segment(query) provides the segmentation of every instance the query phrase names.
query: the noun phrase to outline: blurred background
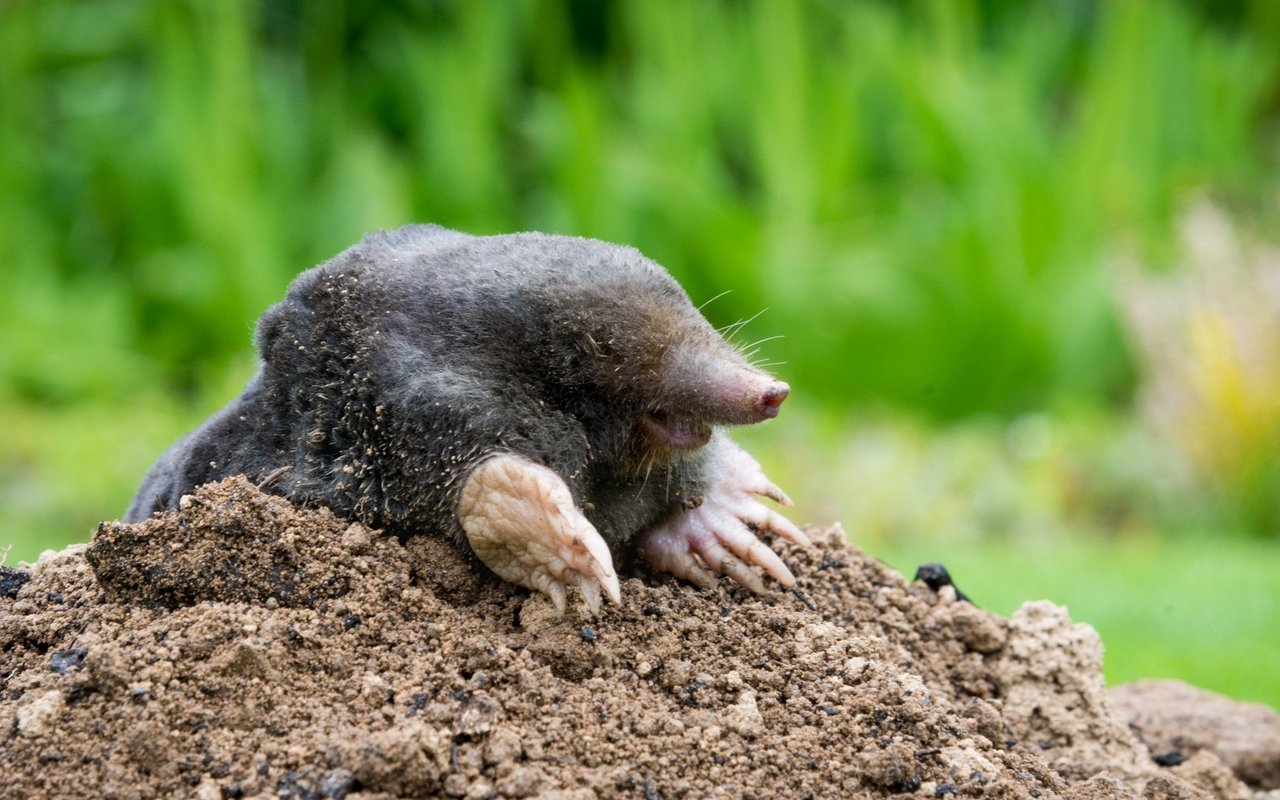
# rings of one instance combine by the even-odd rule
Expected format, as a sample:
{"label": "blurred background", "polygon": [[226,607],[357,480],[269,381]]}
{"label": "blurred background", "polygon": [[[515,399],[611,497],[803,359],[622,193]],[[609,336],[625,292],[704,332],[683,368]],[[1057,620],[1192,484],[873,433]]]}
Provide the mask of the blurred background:
{"label": "blurred background", "polygon": [[168,444],[237,394],[255,367],[251,326],[294,276],[373,230],[426,220],[480,234],[535,229],[631,243],[670,268],[717,326],[750,319],[735,335],[795,387],[782,418],[740,436],[796,500],[798,522],[842,522],[852,541],[911,576],[919,562],[942,561],[976,602],[1007,615],[1025,599],[1050,597],[1102,631],[1111,681],[1168,676],[1280,707],[1280,257],[1275,228],[1280,182],[1280,2],[1197,2],[796,2],[342,2],[119,0],[13,0],[0,4],[0,544],[10,566],[91,535],[98,521],[121,514],[146,468]]}

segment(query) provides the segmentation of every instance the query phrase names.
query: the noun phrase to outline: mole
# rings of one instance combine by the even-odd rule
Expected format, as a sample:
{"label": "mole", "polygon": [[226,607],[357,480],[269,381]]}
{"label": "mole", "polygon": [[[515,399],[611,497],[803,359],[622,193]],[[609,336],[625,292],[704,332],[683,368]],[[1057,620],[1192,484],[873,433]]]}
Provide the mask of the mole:
{"label": "mole", "polygon": [[271,492],[401,536],[432,533],[448,536],[504,580],[547,594],[562,614],[572,588],[596,615],[604,597],[621,602],[615,558],[637,552],[654,570],[709,588],[722,574],[760,594],[764,574],[791,588],[795,578],[777,554],[756,535],[762,530],[807,547],[807,535],[763,500],[791,506],[791,501],[721,428],[775,418],[790,386],[753,367],[702,315],[667,271],[632,248],[583,238],[535,233],[475,236],[432,225],[413,225],[374,234],[294,279],[283,300],[265,311],[254,332],[262,363],[240,396],[174,445],[149,469],[124,519],[132,523],[173,508],[197,486],[241,473]]}

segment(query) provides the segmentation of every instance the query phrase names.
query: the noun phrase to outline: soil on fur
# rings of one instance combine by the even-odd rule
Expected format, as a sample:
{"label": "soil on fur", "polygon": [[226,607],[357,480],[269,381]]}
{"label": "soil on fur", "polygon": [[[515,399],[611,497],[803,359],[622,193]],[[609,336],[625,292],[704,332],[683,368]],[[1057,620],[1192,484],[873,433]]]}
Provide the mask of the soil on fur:
{"label": "soil on fur", "polygon": [[1251,791],[1207,749],[1180,765],[1162,768],[1109,706],[1100,673],[1101,646],[1095,633],[1049,603],[1030,603],[1007,621],[957,599],[954,590],[914,584],[846,543],[840,529],[809,530],[818,545],[812,551],[773,542],[798,578],[797,589],[755,596],[726,581],[709,592],[623,568],[622,603],[591,619],[580,606],[558,619],[549,601],[487,575],[449,543],[424,535],[402,543],[321,510],[301,509],[235,478],[199,489],[175,512],[135,525],[104,523],[92,543],[43,556],[30,579],[0,597],[0,797],[390,798],[435,796],[600,798],[982,796],[1006,798],[1251,797]]}

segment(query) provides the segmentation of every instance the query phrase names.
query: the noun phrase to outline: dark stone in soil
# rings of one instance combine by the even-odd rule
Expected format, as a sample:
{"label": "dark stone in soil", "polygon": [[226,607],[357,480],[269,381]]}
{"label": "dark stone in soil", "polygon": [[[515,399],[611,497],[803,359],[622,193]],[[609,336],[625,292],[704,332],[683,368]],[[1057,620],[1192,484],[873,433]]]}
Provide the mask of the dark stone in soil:
{"label": "dark stone in soil", "polygon": [[0,597],[11,598],[16,597],[19,591],[31,578],[31,573],[13,568],[0,566]]}
{"label": "dark stone in soil", "polygon": [[60,674],[66,674],[69,670],[83,668],[83,661],[88,652],[86,648],[74,648],[67,650],[55,652],[50,655],[50,667]]}

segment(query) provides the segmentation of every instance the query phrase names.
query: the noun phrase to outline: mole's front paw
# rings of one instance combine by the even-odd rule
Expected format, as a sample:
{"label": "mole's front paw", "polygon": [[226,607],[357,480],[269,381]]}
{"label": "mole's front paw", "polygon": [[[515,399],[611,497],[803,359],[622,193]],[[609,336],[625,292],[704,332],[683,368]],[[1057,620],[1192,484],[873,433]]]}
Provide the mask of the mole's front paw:
{"label": "mole's front paw", "polygon": [[620,586],[606,542],[576,506],[567,486],[554,471],[519,456],[506,454],[490,457],[476,468],[463,488],[457,514],[473,551],[487,566],[504,579],[548,594],[559,612],[566,608],[566,586],[576,586],[594,615],[601,608],[601,588],[616,605],[620,600]]}
{"label": "mole's front paw", "polygon": [[727,575],[758,594],[764,591],[763,582],[752,566],[757,566],[788,588],[794,584],[795,578],[777,554],[756,536],[752,529],[770,531],[796,544],[811,547],[811,541],[798,527],[777,512],[764,505],[757,496],[767,497],[783,505],[790,505],[791,501],[780,489],[768,480],[754,458],[726,439],[717,457],[719,472],[698,506],[683,512],[642,534],[639,544],[640,550],[654,569],[667,572],[706,588],[713,586],[715,581],[713,570]]}

